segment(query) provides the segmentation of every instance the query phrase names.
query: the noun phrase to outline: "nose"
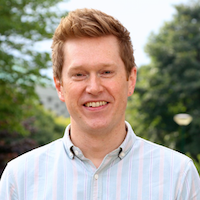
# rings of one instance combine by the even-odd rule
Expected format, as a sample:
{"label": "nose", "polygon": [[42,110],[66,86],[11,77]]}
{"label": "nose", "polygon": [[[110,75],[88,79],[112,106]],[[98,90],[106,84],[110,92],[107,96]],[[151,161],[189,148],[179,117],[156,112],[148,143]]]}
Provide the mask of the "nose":
{"label": "nose", "polygon": [[88,79],[86,88],[86,92],[93,95],[98,95],[101,91],[102,93],[103,88],[100,77],[97,75],[90,75],[89,79]]}

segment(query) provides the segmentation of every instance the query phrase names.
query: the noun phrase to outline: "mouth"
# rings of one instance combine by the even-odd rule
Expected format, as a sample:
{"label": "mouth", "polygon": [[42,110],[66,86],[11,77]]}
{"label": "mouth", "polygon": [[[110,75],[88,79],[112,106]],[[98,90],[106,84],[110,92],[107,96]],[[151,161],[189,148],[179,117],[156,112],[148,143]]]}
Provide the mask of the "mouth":
{"label": "mouth", "polygon": [[109,103],[105,101],[100,101],[98,102],[89,102],[83,105],[86,107],[98,107],[103,106]]}

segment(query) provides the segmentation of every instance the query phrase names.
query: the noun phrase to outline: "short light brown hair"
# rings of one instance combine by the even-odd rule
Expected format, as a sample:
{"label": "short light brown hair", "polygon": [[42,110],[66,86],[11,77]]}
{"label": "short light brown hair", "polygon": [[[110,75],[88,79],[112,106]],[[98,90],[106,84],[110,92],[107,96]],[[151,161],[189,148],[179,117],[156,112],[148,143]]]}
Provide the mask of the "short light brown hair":
{"label": "short light brown hair", "polygon": [[53,73],[54,77],[61,81],[62,81],[62,70],[64,58],[63,51],[63,46],[66,41],[71,38],[92,37],[98,37],[110,35],[114,35],[118,39],[119,43],[120,54],[121,58],[124,63],[127,75],[127,79],[128,78],[132,69],[132,68],[136,66],[135,61],[133,54],[133,48],[131,40],[129,31],[117,20],[110,16],[100,11],[93,9],[78,9],[71,12],[66,17],[62,19],[53,36],[52,51]]}

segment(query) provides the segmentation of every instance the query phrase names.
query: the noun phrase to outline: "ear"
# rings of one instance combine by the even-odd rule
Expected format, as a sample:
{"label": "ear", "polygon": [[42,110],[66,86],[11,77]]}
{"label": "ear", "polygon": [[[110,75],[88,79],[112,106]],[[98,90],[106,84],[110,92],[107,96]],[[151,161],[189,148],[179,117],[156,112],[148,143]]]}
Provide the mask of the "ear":
{"label": "ear", "polygon": [[55,85],[58,95],[58,96],[61,101],[65,102],[64,93],[63,91],[63,87],[61,81],[54,77],[53,77]]}
{"label": "ear", "polygon": [[131,96],[134,92],[135,87],[136,83],[137,75],[137,68],[135,67],[133,67],[129,76],[128,83],[128,96]]}

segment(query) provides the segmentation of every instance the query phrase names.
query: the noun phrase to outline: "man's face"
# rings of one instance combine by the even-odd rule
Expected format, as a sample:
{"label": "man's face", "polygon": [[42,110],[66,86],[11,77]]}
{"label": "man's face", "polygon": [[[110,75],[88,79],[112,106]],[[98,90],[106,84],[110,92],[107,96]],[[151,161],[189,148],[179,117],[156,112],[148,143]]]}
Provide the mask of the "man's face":
{"label": "man's face", "polygon": [[124,123],[125,117],[125,112],[127,101],[127,97],[133,93],[136,79],[136,68],[133,69],[128,81],[127,78],[124,64],[119,55],[119,45],[115,36],[106,36],[102,37],[92,38],[69,39],[64,45],[63,52],[64,50],[64,61],[62,75],[62,84],[54,78],[56,87],[57,88],[60,100],[65,102],[71,117],[71,125],[76,127],[83,131],[92,131],[96,130],[101,131],[110,130],[117,125]]}

